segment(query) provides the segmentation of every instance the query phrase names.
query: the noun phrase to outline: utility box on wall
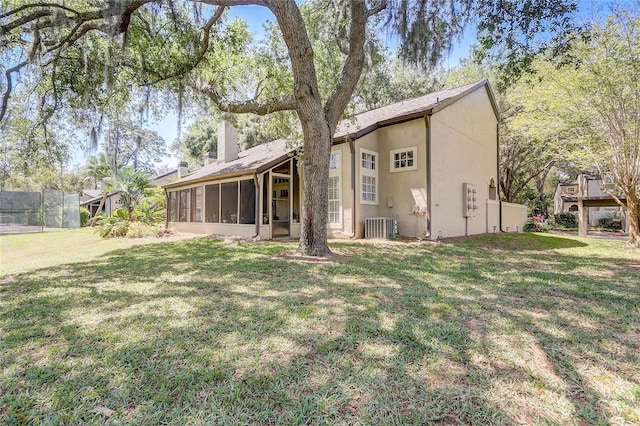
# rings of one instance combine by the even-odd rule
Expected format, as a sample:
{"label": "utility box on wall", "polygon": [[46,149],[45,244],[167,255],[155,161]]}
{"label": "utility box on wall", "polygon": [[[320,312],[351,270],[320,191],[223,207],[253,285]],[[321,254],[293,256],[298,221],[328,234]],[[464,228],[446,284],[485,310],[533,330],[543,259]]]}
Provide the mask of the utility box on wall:
{"label": "utility box on wall", "polygon": [[475,216],[475,212],[478,208],[477,197],[477,190],[474,184],[467,183],[463,183],[463,217],[471,217]]}

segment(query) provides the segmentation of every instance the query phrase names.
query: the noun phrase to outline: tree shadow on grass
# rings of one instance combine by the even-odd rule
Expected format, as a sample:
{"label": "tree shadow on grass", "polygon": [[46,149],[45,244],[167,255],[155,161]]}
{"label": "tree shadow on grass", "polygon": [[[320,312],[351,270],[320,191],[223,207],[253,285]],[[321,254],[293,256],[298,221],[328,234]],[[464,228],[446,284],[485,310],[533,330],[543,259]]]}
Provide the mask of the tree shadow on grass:
{"label": "tree shadow on grass", "polygon": [[444,240],[445,244],[450,241],[457,245],[464,247],[476,247],[485,246],[493,250],[497,249],[510,250],[514,249],[520,252],[533,251],[547,251],[561,249],[587,247],[588,244],[574,238],[566,236],[535,233],[513,233],[509,234],[485,234]]}
{"label": "tree shadow on grass", "polygon": [[[638,344],[621,340],[615,333],[625,334],[632,318],[624,311],[638,303],[638,295],[627,291],[631,273],[620,272],[618,285],[599,276],[586,279],[577,275],[582,260],[563,255],[575,272],[559,273],[514,267],[510,277],[496,272],[498,261],[486,260],[486,246],[443,245],[430,249],[397,245],[373,247],[360,244],[338,244],[344,255],[328,262],[310,264],[282,259],[279,255],[292,249],[292,244],[226,244],[203,239],[136,247],[115,251],[95,262],[73,264],[12,277],[0,287],[0,297],[6,301],[0,314],[3,352],[0,356],[0,418],[10,423],[22,418],[33,422],[147,424],[169,423],[238,424],[424,424],[430,422],[449,424],[569,423],[606,420],[612,396],[604,396],[585,379],[585,360],[612,374],[635,367],[629,354]],[[592,337],[589,324],[572,321],[573,317],[593,318],[599,329]],[[533,260],[542,265],[556,257],[540,251]],[[608,348],[599,338],[615,340],[618,348]],[[535,355],[545,358],[549,365],[535,361]],[[564,400],[565,406],[554,404],[554,398]]]}
{"label": "tree shadow on grass", "polygon": [[[449,278],[458,285],[451,286],[454,291],[446,292],[446,284],[438,286],[441,290],[439,296],[447,306],[453,306],[468,330],[481,329],[480,333],[471,333],[475,342],[484,342],[489,349],[485,355],[493,358],[491,369],[504,372],[502,356],[508,358],[508,345],[521,346],[518,351],[530,353],[531,363],[518,368],[507,368],[505,376],[531,378],[537,390],[547,392],[551,384],[558,388],[553,391],[572,404],[571,414],[576,417],[555,418],[549,413],[530,413],[562,424],[572,419],[590,424],[638,420],[637,395],[640,373],[637,369],[637,355],[640,351],[640,341],[637,329],[640,294],[637,284],[640,277],[633,268],[629,268],[625,259],[606,257],[588,258],[558,253],[536,255],[530,260],[533,267],[507,268],[502,274],[497,273],[504,262],[485,261],[473,244],[464,250],[465,257],[455,258],[460,254],[460,247],[448,247],[446,251],[459,263],[443,261],[429,264],[426,268],[440,278]],[[511,364],[519,365],[518,358],[511,356]],[[611,382],[623,388],[613,392]],[[555,268],[558,264],[565,266],[559,270]],[[535,377],[539,372],[544,378]]]}

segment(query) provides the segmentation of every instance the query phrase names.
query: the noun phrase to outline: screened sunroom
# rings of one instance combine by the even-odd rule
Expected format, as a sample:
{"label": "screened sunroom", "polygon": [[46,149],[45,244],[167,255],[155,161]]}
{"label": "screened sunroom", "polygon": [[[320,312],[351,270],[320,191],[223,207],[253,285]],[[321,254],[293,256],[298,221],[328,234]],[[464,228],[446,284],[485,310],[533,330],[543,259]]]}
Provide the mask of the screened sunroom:
{"label": "screened sunroom", "polygon": [[302,170],[300,162],[285,140],[279,140],[237,153],[227,150],[219,149],[225,157],[219,159],[207,156],[208,164],[192,173],[164,186],[168,199],[167,225],[175,231],[262,238],[289,237],[300,237],[301,187]]}

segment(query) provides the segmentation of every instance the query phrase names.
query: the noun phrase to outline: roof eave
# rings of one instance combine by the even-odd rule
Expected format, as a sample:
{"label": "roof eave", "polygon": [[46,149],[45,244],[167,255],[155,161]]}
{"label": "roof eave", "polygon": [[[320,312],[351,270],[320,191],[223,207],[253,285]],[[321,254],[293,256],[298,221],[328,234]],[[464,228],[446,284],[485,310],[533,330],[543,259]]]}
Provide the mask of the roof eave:
{"label": "roof eave", "polygon": [[479,89],[484,87],[487,92],[492,108],[496,117],[499,122],[501,118],[496,99],[494,94],[487,79],[483,79],[474,85],[454,96],[436,104],[432,109],[432,113],[436,113],[441,110],[456,102],[460,99],[469,94],[474,92]]}
{"label": "roof eave", "polygon": [[262,173],[270,169],[287,160],[296,156],[298,150],[297,148],[255,169],[255,173]]}
{"label": "roof eave", "polygon": [[210,175],[201,177],[186,181],[178,181],[170,183],[166,185],[161,186],[161,188],[166,189],[171,189],[205,182],[215,180],[219,180],[249,175],[256,172],[255,168],[234,172],[216,175]]}
{"label": "roof eave", "polygon": [[481,88],[485,88],[495,115],[498,121],[501,119],[495,96],[487,78],[479,81],[474,85],[454,96],[446,99],[428,108],[385,120],[379,121],[367,127],[357,131],[343,135],[333,139],[332,144],[338,144],[343,143],[349,140],[353,140],[358,139],[380,128],[409,121],[416,119],[422,118],[428,115],[432,115],[456,102],[465,96]]}
{"label": "roof eave", "polygon": [[187,181],[176,181],[162,186],[162,188],[169,189],[210,181],[226,179],[243,176],[262,173],[279,164],[292,157],[291,153],[297,151],[294,150],[277,158],[258,167],[239,171],[221,174],[216,174],[205,176]]}
{"label": "roof eave", "polygon": [[365,136],[380,128],[381,128],[410,121],[421,118],[432,113],[433,108],[429,108],[424,110],[377,122],[356,132],[351,133],[334,138],[332,142],[334,144],[340,144],[348,141],[349,140],[355,140]]}

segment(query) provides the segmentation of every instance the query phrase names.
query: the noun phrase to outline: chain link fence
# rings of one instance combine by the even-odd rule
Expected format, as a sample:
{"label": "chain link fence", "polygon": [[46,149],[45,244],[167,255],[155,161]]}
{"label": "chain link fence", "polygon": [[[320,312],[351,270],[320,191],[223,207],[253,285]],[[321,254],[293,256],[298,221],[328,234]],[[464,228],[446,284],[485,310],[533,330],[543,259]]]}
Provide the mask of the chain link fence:
{"label": "chain link fence", "polygon": [[44,190],[40,192],[12,190],[0,190],[0,233],[19,232],[36,232],[51,228],[80,228],[79,194],[55,190]]}

